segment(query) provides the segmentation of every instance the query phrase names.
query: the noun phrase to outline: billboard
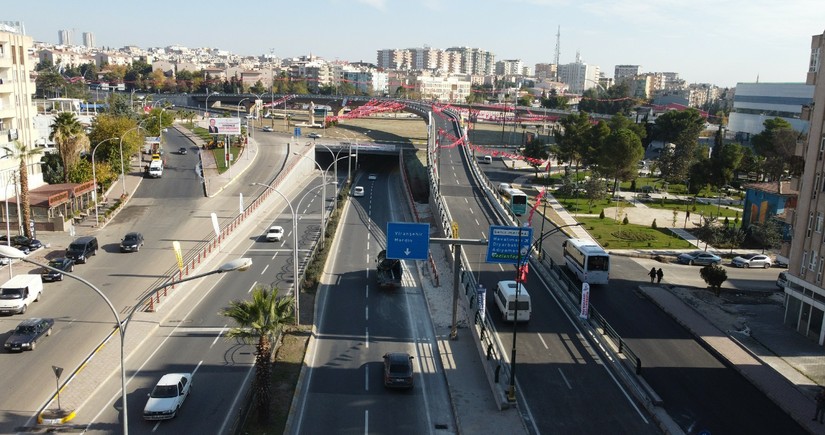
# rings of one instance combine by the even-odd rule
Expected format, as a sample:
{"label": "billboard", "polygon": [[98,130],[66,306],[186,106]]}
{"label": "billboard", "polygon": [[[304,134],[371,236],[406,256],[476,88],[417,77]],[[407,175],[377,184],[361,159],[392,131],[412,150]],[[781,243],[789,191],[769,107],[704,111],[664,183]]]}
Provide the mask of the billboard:
{"label": "billboard", "polygon": [[216,134],[238,135],[241,133],[240,118],[209,118],[208,125],[208,129],[209,133]]}

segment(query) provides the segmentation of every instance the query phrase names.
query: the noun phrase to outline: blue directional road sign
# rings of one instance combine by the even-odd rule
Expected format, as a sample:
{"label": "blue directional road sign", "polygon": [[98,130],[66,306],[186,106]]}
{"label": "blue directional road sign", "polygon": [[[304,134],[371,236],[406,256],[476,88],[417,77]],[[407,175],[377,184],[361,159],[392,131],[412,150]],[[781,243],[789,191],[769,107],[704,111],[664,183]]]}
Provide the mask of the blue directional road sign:
{"label": "blue directional road sign", "polygon": [[429,244],[429,224],[413,223],[387,222],[387,252],[386,257],[390,259],[413,260],[425,260],[428,258]]}
{"label": "blue directional road sign", "polygon": [[299,127],[295,127],[294,130],[294,136],[297,137],[301,137],[301,128]]}
{"label": "blue directional road sign", "polygon": [[491,263],[518,264],[519,255],[523,265],[529,257],[532,240],[532,228],[528,227],[502,226],[490,226],[486,262]]}

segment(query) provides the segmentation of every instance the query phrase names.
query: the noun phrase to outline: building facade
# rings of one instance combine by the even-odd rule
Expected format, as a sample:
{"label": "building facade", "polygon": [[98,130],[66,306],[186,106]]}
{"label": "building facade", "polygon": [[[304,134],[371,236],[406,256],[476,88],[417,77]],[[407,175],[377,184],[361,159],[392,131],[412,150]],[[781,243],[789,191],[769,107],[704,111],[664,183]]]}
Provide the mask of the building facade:
{"label": "building facade", "polygon": [[[825,151],[825,78],[825,34],[812,36],[810,63],[806,83],[812,90],[812,103],[805,111],[809,121],[810,129],[807,135],[807,141],[797,152],[805,158],[804,171],[799,180],[799,199],[796,210],[788,214],[787,222],[793,227],[793,236],[789,252],[788,283],[784,289],[786,306],[784,323],[806,336],[817,341],[819,345],[825,345],[825,289],[823,285],[823,273],[825,269]],[[737,98],[739,95],[739,86],[737,86]]]}
{"label": "building facade", "polygon": [[763,131],[764,127],[764,121],[778,117],[788,121],[795,130],[804,133],[808,132],[808,121],[802,118],[802,108],[811,104],[814,93],[814,86],[808,83],[738,83],[735,90],[732,110],[730,114],[728,128],[729,133],[735,135],[738,140],[749,141],[750,137]]}
{"label": "building facade", "polygon": [[[0,183],[3,200],[15,198],[19,189],[19,170],[20,156],[17,145],[23,146],[27,149],[32,149],[44,142],[37,134],[34,124],[36,108],[33,102],[33,96],[35,92],[34,69],[34,60],[29,54],[33,43],[32,38],[23,34],[22,29],[0,24],[0,149],[10,150],[9,158],[0,159]],[[44,184],[39,157],[34,157],[27,164],[29,190],[34,189]],[[7,214],[3,213],[1,219],[5,222]],[[20,222],[16,217],[9,221]]]}
{"label": "building facade", "polygon": [[84,32],[82,33],[83,41],[83,45],[87,48],[94,48],[95,46],[95,41],[94,34],[90,32]]}

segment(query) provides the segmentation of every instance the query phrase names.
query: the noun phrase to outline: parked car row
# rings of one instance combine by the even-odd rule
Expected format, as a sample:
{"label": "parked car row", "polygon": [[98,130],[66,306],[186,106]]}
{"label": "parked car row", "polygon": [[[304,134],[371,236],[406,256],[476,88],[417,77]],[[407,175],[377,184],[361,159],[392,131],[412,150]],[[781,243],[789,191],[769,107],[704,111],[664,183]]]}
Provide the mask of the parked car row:
{"label": "parked car row", "polygon": [[[723,259],[719,256],[710,252],[697,250],[692,252],[679,254],[677,258],[677,262],[682,264],[697,265],[718,265],[722,263]],[[763,254],[750,253],[734,257],[731,261],[731,266],[742,268],[769,268],[773,266],[773,261],[770,256]]]}

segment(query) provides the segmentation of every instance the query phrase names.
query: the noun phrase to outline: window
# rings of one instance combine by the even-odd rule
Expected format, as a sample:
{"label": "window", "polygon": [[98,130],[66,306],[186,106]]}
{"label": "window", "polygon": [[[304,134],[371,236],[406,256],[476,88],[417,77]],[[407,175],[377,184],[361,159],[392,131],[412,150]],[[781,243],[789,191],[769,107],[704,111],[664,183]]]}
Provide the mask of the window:
{"label": "window", "polygon": [[820,257],[819,268],[818,266],[816,278],[816,283],[821,283],[822,279],[823,267],[823,263],[825,263],[825,257]]}
{"label": "window", "polygon": [[822,160],[825,153],[825,138],[824,136],[821,140],[821,144],[820,144],[818,156],[818,160]]}
{"label": "window", "polygon": [[809,213],[809,218],[806,233],[806,237],[810,237],[811,236],[813,224],[814,215],[813,211]]}
{"label": "window", "polygon": [[819,66],[820,48],[819,47],[812,49],[809,68],[809,73],[814,73],[818,72]]}
{"label": "window", "polygon": [[819,185],[821,177],[821,173],[817,172],[815,176],[815,180],[813,184],[812,190],[812,194],[811,198],[816,200],[817,195],[817,191],[815,186]]}
{"label": "window", "polygon": [[804,277],[805,273],[805,266],[807,262],[807,255],[808,255],[807,251],[803,251],[803,255],[802,260],[800,264],[800,276]]}
{"label": "window", "polygon": [[823,216],[822,212],[817,212],[816,225],[815,231],[818,233],[822,233],[823,223]]}
{"label": "window", "polygon": [[815,271],[817,267],[817,258],[815,254],[812,249],[810,259],[811,260],[808,268],[812,271]]}

